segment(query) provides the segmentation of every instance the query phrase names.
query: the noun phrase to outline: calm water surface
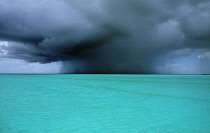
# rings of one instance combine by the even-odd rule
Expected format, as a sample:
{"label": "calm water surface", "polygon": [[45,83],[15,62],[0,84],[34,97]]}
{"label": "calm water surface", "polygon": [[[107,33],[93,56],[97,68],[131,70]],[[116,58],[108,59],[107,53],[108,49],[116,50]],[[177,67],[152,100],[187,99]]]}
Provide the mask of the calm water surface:
{"label": "calm water surface", "polygon": [[0,133],[88,133],[210,133],[210,76],[206,75],[0,75]]}

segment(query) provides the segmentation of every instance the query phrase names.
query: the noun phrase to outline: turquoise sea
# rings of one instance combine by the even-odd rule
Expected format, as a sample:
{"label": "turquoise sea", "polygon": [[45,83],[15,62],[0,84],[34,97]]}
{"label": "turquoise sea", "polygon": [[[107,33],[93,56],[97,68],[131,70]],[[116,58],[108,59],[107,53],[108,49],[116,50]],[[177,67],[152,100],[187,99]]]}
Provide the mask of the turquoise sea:
{"label": "turquoise sea", "polygon": [[0,133],[210,133],[210,75],[105,75],[101,74],[97,75],[5,75],[0,75]]}

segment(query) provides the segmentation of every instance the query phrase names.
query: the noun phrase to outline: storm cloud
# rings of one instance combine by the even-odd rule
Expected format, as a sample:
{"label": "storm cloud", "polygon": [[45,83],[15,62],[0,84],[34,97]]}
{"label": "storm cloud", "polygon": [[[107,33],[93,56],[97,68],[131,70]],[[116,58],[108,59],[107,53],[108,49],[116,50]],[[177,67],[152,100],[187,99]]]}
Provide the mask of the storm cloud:
{"label": "storm cloud", "polygon": [[7,45],[0,45],[0,56],[7,58],[19,59],[29,62],[48,63],[62,61],[63,64],[61,72],[68,73],[155,73],[158,58],[162,57],[162,60],[166,60],[166,58],[173,58],[191,55],[198,50],[202,50],[206,52],[199,57],[203,58],[210,49],[210,2],[207,0],[178,0],[176,1],[166,0],[83,0],[17,0],[0,0],[0,40],[9,42]]}

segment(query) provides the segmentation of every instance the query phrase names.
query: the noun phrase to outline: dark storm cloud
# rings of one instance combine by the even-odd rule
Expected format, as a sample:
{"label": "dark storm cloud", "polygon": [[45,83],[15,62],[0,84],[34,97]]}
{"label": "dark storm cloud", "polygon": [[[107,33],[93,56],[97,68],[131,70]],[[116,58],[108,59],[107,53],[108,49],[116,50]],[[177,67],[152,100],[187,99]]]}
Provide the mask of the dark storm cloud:
{"label": "dark storm cloud", "polygon": [[163,55],[169,55],[169,57],[176,57],[189,55],[198,49],[210,49],[210,2],[207,0],[179,0],[175,1],[167,0],[146,0],[148,1],[140,0],[74,0],[18,0],[14,1],[10,0],[0,0],[0,40],[10,41],[8,46],[0,46],[0,50],[8,54],[0,54],[5,57],[21,59],[30,62],[35,62],[46,63],[58,61],[63,61],[63,72],[78,73],[153,73],[156,65],[156,57]]}

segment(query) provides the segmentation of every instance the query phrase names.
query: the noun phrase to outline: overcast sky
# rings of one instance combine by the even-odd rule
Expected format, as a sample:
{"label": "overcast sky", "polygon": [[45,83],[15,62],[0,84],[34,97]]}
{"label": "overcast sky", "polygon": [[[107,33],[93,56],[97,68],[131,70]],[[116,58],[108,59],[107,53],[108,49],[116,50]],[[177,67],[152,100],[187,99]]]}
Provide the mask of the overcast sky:
{"label": "overcast sky", "polygon": [[210,0],[175,0],[177,1],[168,0],[74,0],[0,0],[0,73],[145,73],[178,74],[193,74],[210,73]]}

